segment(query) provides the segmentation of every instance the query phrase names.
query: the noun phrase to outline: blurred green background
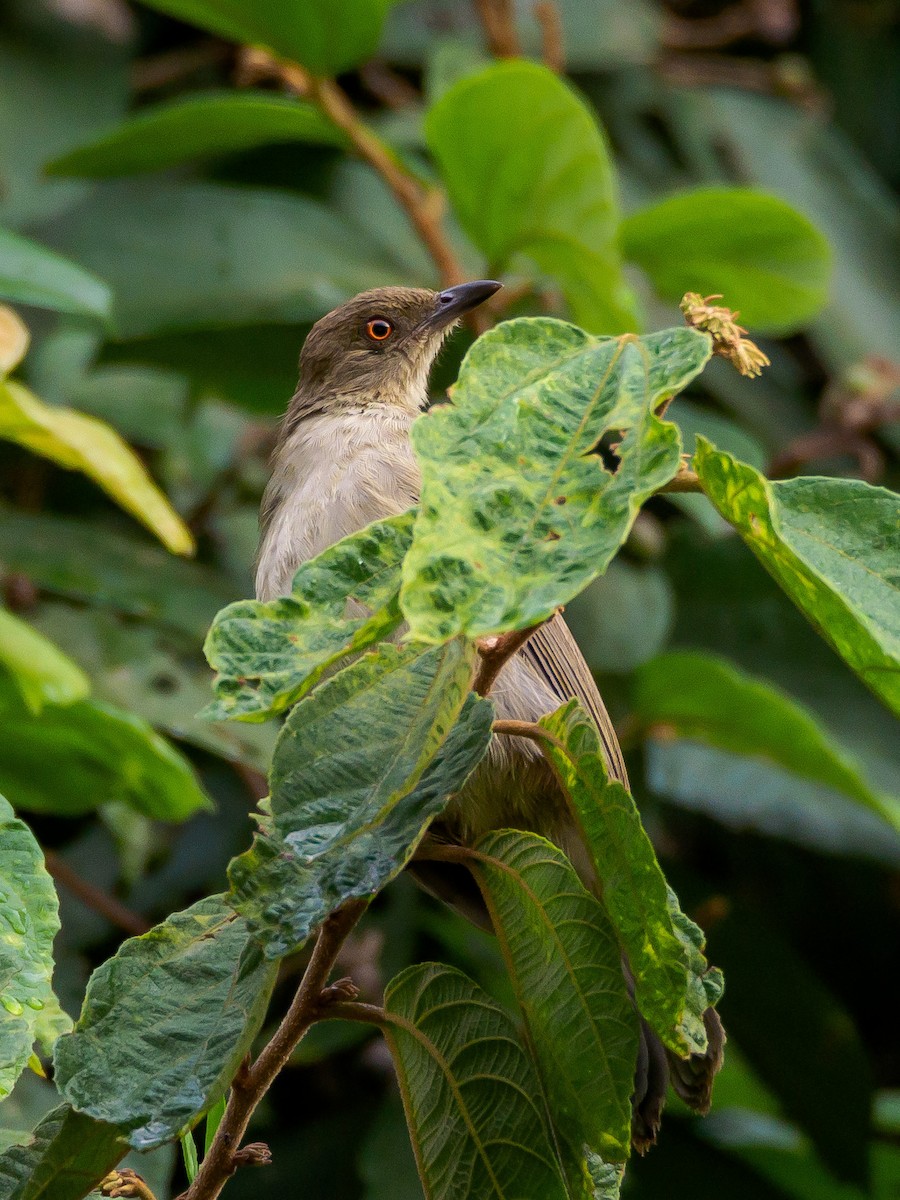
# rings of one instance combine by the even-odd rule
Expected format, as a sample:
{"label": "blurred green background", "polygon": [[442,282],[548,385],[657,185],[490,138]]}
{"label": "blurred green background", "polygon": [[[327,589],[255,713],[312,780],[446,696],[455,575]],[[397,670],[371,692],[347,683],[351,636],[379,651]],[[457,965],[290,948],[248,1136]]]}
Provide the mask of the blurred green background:
{"label": "blurred green background", "polygon": [[[312,320],[358,290],[390,282],[439,284],[430,260],[381,182],[312,121],[301,134],[215,134],[211,116],[196,148],[176,125],[136,153],[115,143],[89,167],[72,157],[69,176],[47,175],[44,165],[105,136],[131,114],[214,90],[281,90],[232,43],[126,0],[6,0],[0,7],[0,227],[61,253],[112,289],[112,320],[101,322],[85,303],[19,307],[33,340],[18,377],[50,406],[69,406],[107,421],[136,449],[198,540],[196,560],[173,558],[83,477],[0,439],[0,567],[6,608],[59,646],[88,675],[94,708],[139,719],[129,738],[109,719],[101,754],[91,719],[54,703],[23,708],[0,658],[0,790],[28,819],[48,852],[61,895],[57,994],[76,1016],[89,972],[126,936],[224,885],[224,864],[247,844],[275,732],[270,726],[206,724],[195,717],[210,697],[202,640],[216,610],[251,591],[257,513],[275,422],[295,387],[297,351]],[[682,904],[709,933],[709,958],[725,970],[729,1050],[710,1117],[700,1122],[671,1105],[658,1147],[629,1170],[624,1195],[635,1198],[900,1198],[900,836],[864,806],[760,755],[726,748],[742,710],[722,706],[717,734],[689,740],[637,715],[635,684],[672,648],[720,655],[749,676],[777,687],[813,714],[874,790],[900,796],[897,724],[813,631],[701,496],[654,499],[609,571],[567,613],[619,727],[643,817]],[[895,0],[556,0],[565,69],[607,133],[626,215],[688,186],[760,186],[804,213],[830,242],[833,265],[829,301],[780,324],[766,310],[767,275],[757,277],[760,340],[773,366],[752,382],[719,361],[672,411],[690,446],[697,431],[772,475],[842,474],[896,487],[900,452],[900,291],[896,186],[900,180],[900,4]],[[420,1195],[386,1048],[366,1028],[333,1024],[316,1027],[266,1100],[251,1134],[272,1146],[274,1166],[235,1177],[227,1196],[300,1195],[345,1200],[412,1200]],[[483,33],[469,0],[410,0],[391,9],[376,57],[340,80],[360,112],[420,178],[432,178],[421,126],[425,102],[488,59]],[[502,999],[506,983],[496,946],[401,879],[383,894],[339,965],[371,997],[405,963],[434,956],[458,964]],[[153,819],[153,796],[180,785],[148,740],[150,725],[173,740],[216,805],[179,825]],[[567,312],[553,278],[510,265],[511,313]],[[3,1127],[25,1130],[55,1101],[52,1086],[29,1074],[0,1110]],[[131,1160],[165,1199],[185,1181],[173,1151]],[[650,328],[679,318],[635,267],[625,271]],[[515,10],[526,53],[540,55],[539,24],[529,2]],[[435,392],[451,381],[471,334],[461,330],[441,363]],[[456,253],[473,276],[490,266],[450,221]],[[303,963],[287,962],[283,996]]]}

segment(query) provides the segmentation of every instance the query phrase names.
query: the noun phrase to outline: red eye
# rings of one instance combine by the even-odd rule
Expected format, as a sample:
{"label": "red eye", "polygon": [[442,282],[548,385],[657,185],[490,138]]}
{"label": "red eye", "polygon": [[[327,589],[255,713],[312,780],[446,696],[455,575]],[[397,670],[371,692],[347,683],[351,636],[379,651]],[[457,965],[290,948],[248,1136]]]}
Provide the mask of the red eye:
{"label": "red eye", "polygon": [[384,341],[393,333],[393,325],[387,320],[380,318],[370,320],[367,324],[366,329],[367,334],[372,340],[379,341]]}

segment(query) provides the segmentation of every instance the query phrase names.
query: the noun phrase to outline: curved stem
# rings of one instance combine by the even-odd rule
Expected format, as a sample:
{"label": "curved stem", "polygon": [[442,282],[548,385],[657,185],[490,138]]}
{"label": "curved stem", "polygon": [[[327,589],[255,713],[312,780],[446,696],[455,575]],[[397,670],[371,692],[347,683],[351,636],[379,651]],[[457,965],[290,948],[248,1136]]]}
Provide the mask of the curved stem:
{"label": "curved stem", "polygon": [[212,1144],[193,1183],[176,1200],[216,1200],[230,1177],[242,1163],[241,1144],[254,1111],[310,1026],[329,1010],[323,1007],[323,991],[342,944],[365,910],[367,901],[350,901],[328,917],[321,926],[311,958],[289,1009],[275,1033],[253,1064],[239,1073],[232,1082],[230,1099]]}
{"label": "curved stem", "polygon": [[472,689],[481,696],[487,696],[503,667],[510,657],[520,649],[544,622],[542,621],[527,628],[496,636],[480,639],[476,645],[481,659],[480,666]]}

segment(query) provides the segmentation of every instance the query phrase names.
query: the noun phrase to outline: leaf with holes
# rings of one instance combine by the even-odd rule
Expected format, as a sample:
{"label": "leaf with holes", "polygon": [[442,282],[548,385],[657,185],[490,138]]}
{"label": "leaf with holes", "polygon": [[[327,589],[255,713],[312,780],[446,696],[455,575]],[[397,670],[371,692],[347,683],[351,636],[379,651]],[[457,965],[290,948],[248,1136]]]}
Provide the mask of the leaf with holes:
{"label": "leaf with holes", "polygon": [[[413,423],[412,441],[423,475],[420,507],[403,570],[401,605],[414,637],[437,643],[463,631],[471,638],[516,629],[546,618],[604,571],[627,535],[642,502],[678,471],[682,446],[676,426],[654,415],[659,405],[696,377],[710,357],[710,338],[691,329],[677,328],[641,337],[597,338],[563,322],[547,318],[523,318],[504,323],[479,339],[464,360],[451,405],[434,409]],[[605,434],[616,432],[618,467],[612,474],[595,451]]]}

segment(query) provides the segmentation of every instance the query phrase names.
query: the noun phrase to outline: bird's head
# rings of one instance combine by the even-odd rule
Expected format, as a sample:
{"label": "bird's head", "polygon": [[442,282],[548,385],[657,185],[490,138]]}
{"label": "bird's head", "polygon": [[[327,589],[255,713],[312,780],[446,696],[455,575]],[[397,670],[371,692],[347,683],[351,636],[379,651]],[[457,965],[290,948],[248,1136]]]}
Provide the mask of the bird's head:
{"label": "bird's head", "polygon": [[309,332],[300,355],[300,382],[290,411],[294,418],[384,404],[417,411],[425,400],[429,371],[446,336],[461,317],[495,293],[502,286],[495,281],[479,280],[436,292],[427,289],[387,287],[364,292],[320,319]]}

